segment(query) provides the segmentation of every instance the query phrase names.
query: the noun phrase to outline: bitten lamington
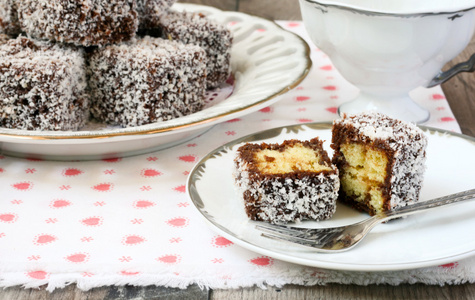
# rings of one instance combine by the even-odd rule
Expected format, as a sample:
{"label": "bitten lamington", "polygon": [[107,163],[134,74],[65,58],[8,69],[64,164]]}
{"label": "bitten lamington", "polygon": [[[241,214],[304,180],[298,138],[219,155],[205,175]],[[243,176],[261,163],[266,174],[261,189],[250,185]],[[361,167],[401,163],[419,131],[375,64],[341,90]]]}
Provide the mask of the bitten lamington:
{"label": "bitten lamington", "polygon": [[186,45],[176,42],[147,36],[129,42],[95,49],[91,54],[88,61],[89,85],[93,99],[91,107],[91,111],[94,117],[106,123],[126,127],[138,126],[159,121],[165,121],[196,112],[202,109],[204,105],[206,86],[206,54],[202,48],[192,45]]}
{"label": "bitten lamington", "polygon": [[21,29],[31,36],[40,39],[45,39],[65,43],[70,43],[79,46],[100,46],[129,40],[134,37],[138,28],[138,16],[136,10],[136,0],[23,0],[19,1],[17,0],[18,14]]}
{"label": "bitten lamington", "polygon": [[288,140],[280,144],[255,144],[247,143],[239,148],[235,160],[235,177],[237,186],[244,199],[246,213],[250,219],[275,223],[295,222],[307,219],[314,220],[322,220],[330,218],[336,210],[336,202],[339,186],[338,171],[331,161],[318,138],[308,141]]}
{"label": "bitten lamington", "polygon": [[356,115],[346,115],[341,119],[334,121],[332,132],[332,147],[334,151],[333,162],[339,169],[341,186],[339,196],[339,200],[350,205],[359,210],[367,212],[371,215],[412,204],[418,201],[423,179],[425,168],[427,138],[417,126],[394,119],[378,113],[363,113]]}
{"label": "bitten lamington", "polygon": [[25,37],[19,37],[15,39],[11,39],[0,45],[0,127],[30,130],[77,130],[83,126],[88,116],[88,97],[86,91],[87,84],[85,70],[85,63],[83,51],[73,47],[66,47],[52,43],[35,41]]}

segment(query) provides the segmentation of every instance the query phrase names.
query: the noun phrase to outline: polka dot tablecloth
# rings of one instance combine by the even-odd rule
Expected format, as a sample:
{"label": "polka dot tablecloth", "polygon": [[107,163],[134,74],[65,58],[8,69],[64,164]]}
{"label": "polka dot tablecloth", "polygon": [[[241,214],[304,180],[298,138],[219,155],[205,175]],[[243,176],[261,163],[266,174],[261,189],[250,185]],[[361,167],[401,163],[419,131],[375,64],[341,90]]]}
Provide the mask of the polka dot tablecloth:
{"label": "polka dot tablecloth", "polygon": [[[147,285],[151,284],[184,288],[191,284],[214,288],[232,288],[248,286],[281,285],[289,283],[310,285],[333,282],[358,284],[416,282],[433,284],[456,283],[475,280],[475,262],[469,259],[442,266],[406,271],[376,273],[333,271],[291,264],[249,251],[214,233],[206,224],[185,193],[185,181],[195,163],[209,152],[225,143],[250,133],[279,126],[316,121],[330,121],[338,117],[336,113],[338,105],[356,95],[357,91],[341,77],[325,54],[310,43],[312,51],[313,69],[305,80],[293,90],[281,96],[280,101],[255,113],[217,125],[199,137],[170,149],[133,157],[81,162],[59,162],[23,159],[0,156],[0,287],[19,285],[34,287],[47,284],[49,291],[75,282],[81,290],[106,285]],[[414,90],[413,95],[421,105],[430,109],[432,117],[427,125],[458,132],[459,127],[440,88]],[[302,23],[281,21],[279,25],[308,39]]]}

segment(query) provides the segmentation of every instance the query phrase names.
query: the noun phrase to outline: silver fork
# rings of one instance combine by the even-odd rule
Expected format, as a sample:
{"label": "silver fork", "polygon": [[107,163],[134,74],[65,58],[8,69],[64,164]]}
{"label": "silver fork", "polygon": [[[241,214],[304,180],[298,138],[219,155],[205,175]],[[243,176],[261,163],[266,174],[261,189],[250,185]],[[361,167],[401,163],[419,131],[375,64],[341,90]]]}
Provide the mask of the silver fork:
{"label": "silver fork", "polygon": [[475,189],[471,189],[463,192],[453,194],[422,202],[381,213],[357,223],[345,226],[329,228],[301,228],[265,223],[256,225],[256,228],[263,231],[262,236],[313,248],[317,252],[332,253],[345,251],[351,249],[361,241],[376,225],[389,220],[425,211],[430,209],[475,198]]}

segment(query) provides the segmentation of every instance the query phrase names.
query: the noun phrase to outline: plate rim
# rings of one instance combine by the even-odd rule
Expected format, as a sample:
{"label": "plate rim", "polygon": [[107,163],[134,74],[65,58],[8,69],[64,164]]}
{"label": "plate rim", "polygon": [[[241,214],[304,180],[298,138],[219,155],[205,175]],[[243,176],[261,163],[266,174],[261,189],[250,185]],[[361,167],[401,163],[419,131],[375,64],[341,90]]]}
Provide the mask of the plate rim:
{"label": "plate rim", "polygon": [[[269,132],[278,131],[280,135],[284,129],[297,129],[306,126],[312,128],[324,130],[331,128],[333,122],[311,122],[306,123],[281,126],[255,132],[229,142],[211,151],[195,164],[187,178],[186,185],[186,193],[206,223],[214,230],[221,234],[226,238],[246,249],[284,261],[310,267],[316,267],[333,270],[344,271],[358,271],[373,272],[398,271],[429,267],[449,263],[475,255],[475,248],[471,250],[435,259],[421,260],[414,262],[379,264],[381,263],[371,264],[347,263],[341,262],[321,261],[298,257],[271,250],[242,239],[234,235],[231,231],[220,224],[215,222],[209,217],[199,208],[200,204],[199,202],[203,203],[201,198],[198,194],[194,195],[192,190],[196,189],[196,182],[200,179],[195,179],[199,169],[210,159],[214,157],[219,152],[227,148],[229,149],[234,146],[243,142],[259,140],[259,136],[264,135]],[[422,130],[455,137],[460,138],[469,142],[475,146],[475,137],[435,127],[422,125],[417,125]],[[322,253],[318,254],[323,256],[327,253]],[[267,138],[263,136],[260,140]]]}
{"label": "plate rim", "polygon": [[312,67],[313,63],[310,57],[311,51],[310,46],[302,37],[297,34],[285,29],[274,21],[241,12],[233,11],[225,11],[211,6],[188,3],[175,3],[174,7],[185,9],[187,8],[208,10],[215,13],[241,16],[246,19],[253,19],[271,24],[276,28],[292,36],[300,41],[303,52],[302,58],[305,62],[305,66],[299,75],[289,84],[270,95],[244,106],[216,114],[206,116],[197,120],[183,124],[171,125],[167,124],[167,121],[148,124],[133,127],[94,131],[95,130],[81,131],[43,131],[25,130],[6,128],[0,128],[0,142],[10,143],[15,142],[25,143],[25,141],[52,140],[93,140],[142,135],[140,136],[149,136],[164,133],[170,134],[176,132],[181,132],[198,129],[207,126],[211,126],[226,120],[234,115],[259,106],[267,102],[276,98],[294,88],[306,78]]}

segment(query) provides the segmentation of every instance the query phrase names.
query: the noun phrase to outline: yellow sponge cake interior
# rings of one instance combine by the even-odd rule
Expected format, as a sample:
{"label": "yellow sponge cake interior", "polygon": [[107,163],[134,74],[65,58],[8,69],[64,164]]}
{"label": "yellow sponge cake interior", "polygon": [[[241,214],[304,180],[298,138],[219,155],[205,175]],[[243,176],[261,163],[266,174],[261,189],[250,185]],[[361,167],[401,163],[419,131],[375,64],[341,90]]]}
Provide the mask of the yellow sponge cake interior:
{"label": "yellow sponge cake interior", "polygon": [[292,147],[288,147],[279,150],[265,149],[260,150],[255,153],[254,158],[260,171],[265,174],[281,174],[299,171],[319,172],[325,170],[329,171],[332,169],[324,163],[320,153],[310,148],[306,147],[300,143],[296,143]]}
{"label": "yellow sponge cake interior", "polygon": [[347,143],[341,145],[340,149],[344,156],[347,163],[343,168],[341,178],[341,187],[346,195],[351,195],[356,202],[364,203],[366,199],[370,199],[369,204],[377,213],[383,210],[384,199],[382,194],[382,190],[386,176],[386,169],[388,161],[387,154],[383,151],[379,150],[357,143],[351,144]]}

